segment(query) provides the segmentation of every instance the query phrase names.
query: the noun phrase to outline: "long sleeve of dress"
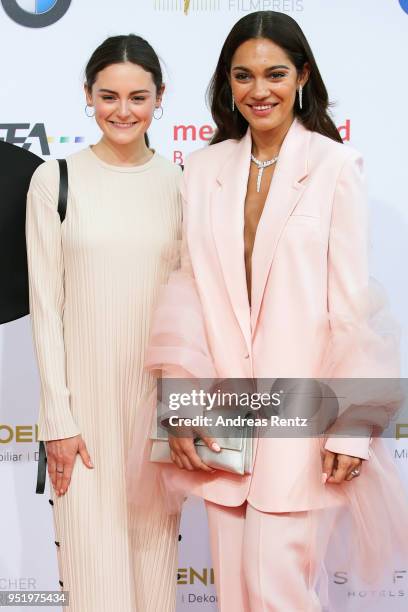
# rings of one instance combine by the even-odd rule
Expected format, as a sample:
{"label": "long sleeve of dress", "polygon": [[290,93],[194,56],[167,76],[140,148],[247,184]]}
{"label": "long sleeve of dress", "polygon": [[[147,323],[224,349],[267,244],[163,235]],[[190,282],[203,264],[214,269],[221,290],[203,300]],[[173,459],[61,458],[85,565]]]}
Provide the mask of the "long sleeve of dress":
{"label": "long sleeve of dress", "polygon": [[61,236],[61,224],[57,209],[59,177],[57,162],[48,162],[37,169],[31,181],[27,199],[26,226],[27,255],[29,278],[29,293],[32,328],[41,384],[38,440],[50,440],[68,438],[80,433],[71,413],[70,406],[70,395],[66,379],[66,359],[64,341],[63,316],[64,308],[64,266]]}

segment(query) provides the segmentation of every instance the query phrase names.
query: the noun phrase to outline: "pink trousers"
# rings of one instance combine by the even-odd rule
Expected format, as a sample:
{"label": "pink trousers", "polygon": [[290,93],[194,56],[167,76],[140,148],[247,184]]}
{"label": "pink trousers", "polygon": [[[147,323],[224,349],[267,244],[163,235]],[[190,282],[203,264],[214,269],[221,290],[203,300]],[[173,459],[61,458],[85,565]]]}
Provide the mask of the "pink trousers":
{"label": "pink trousers", "polygon": [[206,501],[210,536],[210,542],[218,601],[218,612],[317,612],[322,609],[316,593],[310,585],[314,570],[313,563],[308,554],[310,535],[308,528],[308,512],[268,513],[258,511],[246,502],[240,507],[227,507]]}

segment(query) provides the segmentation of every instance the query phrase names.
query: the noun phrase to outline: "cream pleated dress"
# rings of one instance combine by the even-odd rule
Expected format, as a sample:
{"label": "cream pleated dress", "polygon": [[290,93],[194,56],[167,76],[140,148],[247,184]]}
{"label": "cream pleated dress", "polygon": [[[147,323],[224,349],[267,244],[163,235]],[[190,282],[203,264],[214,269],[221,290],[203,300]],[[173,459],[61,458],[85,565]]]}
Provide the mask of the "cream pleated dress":
{"label": "cream pleated dress", "polygon": [[126,460],[144,395],[155,386],[152,376],[143,370],[143,365],[151,318],[159,289],[166,281],[174,262],[173,254],[181,232],[181,205],[178,189],[180,169],[155,152],[146,164],[130,167],[114,166],[101,161],[89,147],[68,157],[69,191],[66,217],[62,225],[58,214],[59,168],[56,160],[43,164],[34,173],[28,194],[26,228],[32,324],[41,383],[39,440],[54,440],[82,434],[95,468],[87,469],[78,453],[67,493],[58,497],[50,484],[61,587],[70,592],[69,612],[170,612],[175,609],[178,527],[179,519],[156,507],[147,522],[139,523],[137,513],[128,503],[126,492]]}

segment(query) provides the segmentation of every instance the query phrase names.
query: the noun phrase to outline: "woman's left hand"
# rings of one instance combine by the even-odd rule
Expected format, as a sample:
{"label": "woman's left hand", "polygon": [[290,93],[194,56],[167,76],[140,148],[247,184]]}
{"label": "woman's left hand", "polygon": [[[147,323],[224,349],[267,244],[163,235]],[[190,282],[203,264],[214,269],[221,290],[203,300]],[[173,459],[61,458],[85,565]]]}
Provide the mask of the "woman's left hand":
{"label": "woman's left hand", "polygon": [[[362,462],[360,458],[342,454],[335,453],[326,449],[325,448],[323,458],[323,481],[326,474],[326,482],[335,484],[339,484],[345,480],[349,481],[356,477],[360,474]],[[359,473],[351,473],[356,470]]]}

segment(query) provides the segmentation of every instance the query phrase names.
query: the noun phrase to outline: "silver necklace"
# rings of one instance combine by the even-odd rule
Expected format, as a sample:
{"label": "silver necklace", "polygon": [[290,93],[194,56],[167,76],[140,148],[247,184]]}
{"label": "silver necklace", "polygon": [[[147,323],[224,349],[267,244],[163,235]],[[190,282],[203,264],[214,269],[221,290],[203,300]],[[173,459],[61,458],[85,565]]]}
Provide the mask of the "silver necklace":
{"label": "silver necklace", "polygon": [[275,157],[270,160],[261,161],[256,158],[252,153],[251,156],[251,160],[255,163],[258,168],[257,186],[256,190],[258,194],[260,191],[262,177],[264,169],[272,165],[277,162],[278,158],[278,156]]}

